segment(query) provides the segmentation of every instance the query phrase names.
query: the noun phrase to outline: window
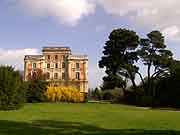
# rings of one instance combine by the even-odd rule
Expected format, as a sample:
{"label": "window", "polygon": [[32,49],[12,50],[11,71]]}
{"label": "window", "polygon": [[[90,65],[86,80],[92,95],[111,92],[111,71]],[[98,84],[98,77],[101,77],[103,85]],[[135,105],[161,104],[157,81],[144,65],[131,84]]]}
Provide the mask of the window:
{"label": "window", "polygon": [[80,65],[79,63],[78,63],[76,63],[76,69],[78,69],[79,71]]}
{"label": "window", "polygon": [[63,71],[62,76],[62,80],[65,80],[65,73]]}
{"label": "window", "polygon": [[62,57],[64,61],[66,57],[66,56],[64,54]]}
{"label": "window", "polygon": [[50,64],[48,62],[47,66],[48,70],[50,68]]}
{"label": "window", "polygon": [[58,60],[58,55],[55,55],[55,60]]}
{"label": "window", "polygon": [[37,73],[36,72],[32,72],[32,78],[33,80],[37,79]]}
{"label": "window", "polygon": [[58,66],[58,63],[55,63],[55,67],[57,70]]}
{"label": "window", "polygon": [[79,80],[80,80],[80,73],[78,72],[76,72],[76,79]]}
{"label": "window", "polygon": [[62,68],[65,68],[65,62],[62,62]]}
{"label": "window", "polygon": [[48,72],[45,74],[47,75],[46,78],[49,79],[50,79],[50,73]]}
{"label": "window", "polygon": [[36,67],[36,63],[33,63],[33,69],[37,68]]}
{"label": "window", "polygon": [[58,73],[54,73],[54,79],[58,79]]}
{"label": "window", "polygon": [[47,55],[47,59],[50,60],[50,55]]}

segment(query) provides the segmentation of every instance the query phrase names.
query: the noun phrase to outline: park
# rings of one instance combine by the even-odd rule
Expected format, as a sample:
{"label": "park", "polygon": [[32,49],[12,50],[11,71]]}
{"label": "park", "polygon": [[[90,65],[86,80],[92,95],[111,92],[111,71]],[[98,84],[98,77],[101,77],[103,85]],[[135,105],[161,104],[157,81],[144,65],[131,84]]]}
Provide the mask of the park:
{"label": "park", "polygon": [[[179,100],[180,96],[179,91],[179,80],[180,62],[172,57],[173,55],[171,51],[166,49],[163,35],[158,31],[153,31],[147,34],[148,39],[140,39],[138,35],[133,31],[121,28],[113,30],[110,34],[109,38],[104,47],[103,56],[99,63],[100,68],[106,67],[106,76],[103,77],[103,82],[101,86],[93,90],[83,91],[76,86],[63,80],[56,78],[56,80],[50,78],[40,69],[36,66],[29,70],[26,81],[17,69],[16,71],[13,67],[4,65],[0,66],[0,125],[0,134],[5,135],[9,134],[16,135],[25,134],[29,135],[33,134],[46,135],[70,134],[79,135],[99,135],[104,134],[121,135],[149,135],[153,134],[162,135],[172,135],[180,133],[178,124],[180,107]],[[141,66],[135,63],[141,59],[147,67],[147,77],[143,77],[139,71]],[[136,74],[140,75],[142,82],[138,84],[135,82]],[[81,68],[78,66],[79,75],[76,81],[81,81]],[[128,82],[132,82],[130,86],[127,85]],[[35,65],[35,63],[31,63],[28,65]],[[61,60],[56,59],[56,62]],[[153,72],[151,68],[155,69]]]}
{"label": "park", "polygon": [[67,135],[71,134],[72,135],[153,135],[151,134],[160,135],[176,135],[180,134],[178,121],[180,120],[179,115],[179,111],[167,110],[162,110],[146,108],[142,108],[124,105],[106,104],[87,103],[83,104],[59,103],[40,103],[36,104],[27,104],[21,109],[17,111],[11,111],[7,112],[0,111],[0,135],[24,135],[22,134],[30,135],[34,134],[43,135],[60,135],[62,134]]}
{"label": "park", "polygon": [[180,22],[180,2],[176,0],[171,0],[167,1],[161,0],[153,0],[149,1],[145,0],[66,0],[0,0],[0,112],[0,135],[180,135],[180,53]]}

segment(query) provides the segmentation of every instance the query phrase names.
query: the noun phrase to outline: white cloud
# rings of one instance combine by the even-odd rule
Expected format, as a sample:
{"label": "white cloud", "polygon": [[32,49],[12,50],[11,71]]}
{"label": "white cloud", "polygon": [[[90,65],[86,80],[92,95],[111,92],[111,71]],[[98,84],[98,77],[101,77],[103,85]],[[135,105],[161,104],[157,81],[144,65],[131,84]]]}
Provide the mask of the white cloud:
{"label": "white cloud", "polygon": [[0,65],[9,65],[15,67],[17,69],[23,70],[23,66],[24,58],[25,55],[34,55],[38,54],[38,50],[36,49],[28,49],[30,48],[25,49],[21,49],[9,50],[5,50],[0,48]]}
{"label": "white cloud", "polygon": [[134,24],[147,27],[151,29],[156,29],[165,30],[167,36],[168,35],[170,38],[175,39],[180,39],[180,31],[179,33],[180,27],[180,1],[178,0],[98,0],[98,3],[104,8],[107,13],[118,16],[125,16],[129,17]]}
{"label": "white cloud", "polygon": [[33,15],[38,16],[49,16],[54,18],[58,21],[63,24],[67,24],[71,26],[72,26],[76,25],[81,18],[90,14],[94,12],[95,8],[95,4],[89,0],[18,0],[18,5],[19,3],[22,7]]}
{"label": "white cloud", "polygon": [[162,32],[165,36],[166,37],[169,39],[176,40],[180,40],[180,37],[177,37],[180,35],[180,31],[178,27],[176,26],[170,26],[172,27],[168,27],[162,30]]}

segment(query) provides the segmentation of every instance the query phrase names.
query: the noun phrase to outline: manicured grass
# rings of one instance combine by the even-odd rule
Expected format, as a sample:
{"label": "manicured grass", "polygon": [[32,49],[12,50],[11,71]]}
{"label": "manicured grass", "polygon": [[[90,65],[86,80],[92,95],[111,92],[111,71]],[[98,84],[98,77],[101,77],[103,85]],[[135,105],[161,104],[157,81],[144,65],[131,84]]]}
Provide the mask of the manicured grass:
{"label": "manicured grass", "polygon": [[79,104],[57,103],[43,103],[41,104],[27,104],[21,109],[17,111],[10,111],[8,112],[4,111],[0,111],[0,135],[63,135],[100,135],[144,135],[180,135],[180,112],[176,111],[169,111],[153,110],[146,108],[141,108],[122,105],[106,104],[89,103],[85,104]]}

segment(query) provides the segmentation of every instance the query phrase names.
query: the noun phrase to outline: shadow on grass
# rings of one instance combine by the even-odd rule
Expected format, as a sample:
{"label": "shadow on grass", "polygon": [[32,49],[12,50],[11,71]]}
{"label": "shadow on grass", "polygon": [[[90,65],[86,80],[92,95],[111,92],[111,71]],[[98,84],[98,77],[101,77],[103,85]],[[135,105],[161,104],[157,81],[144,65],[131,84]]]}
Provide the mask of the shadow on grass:
{"label": "shadow on grass", "polygon": [[16,122],[10,121],[2,121],[1,119],[0,124],[0,135],[180,135],[180,131],[160,130],[145,130],[127,129],[117,130],[109,129],[105,129],[98,127],[81,123],[71,122],[63,122],[59,121],[43,120],[35,121],[31,123]]}

